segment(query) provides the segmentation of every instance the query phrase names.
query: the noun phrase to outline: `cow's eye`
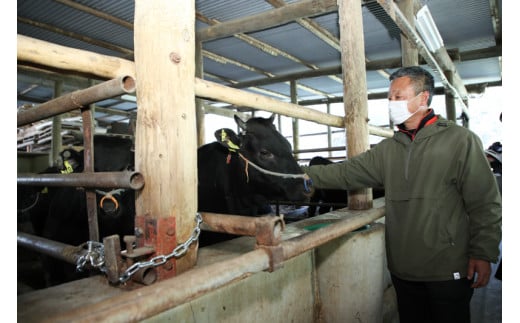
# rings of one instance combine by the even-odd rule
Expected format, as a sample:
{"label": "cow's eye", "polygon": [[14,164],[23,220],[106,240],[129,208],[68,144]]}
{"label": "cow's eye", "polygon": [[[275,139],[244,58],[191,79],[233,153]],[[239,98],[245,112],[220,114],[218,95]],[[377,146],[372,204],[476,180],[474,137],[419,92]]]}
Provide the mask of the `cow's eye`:
{"label": "cow's eye", "polygon": [[272,158],[273,156],[273,155],[270,151],[266,150],[261,150],[260,153],[260,157],[262,158],[269,159],[267,158]]}

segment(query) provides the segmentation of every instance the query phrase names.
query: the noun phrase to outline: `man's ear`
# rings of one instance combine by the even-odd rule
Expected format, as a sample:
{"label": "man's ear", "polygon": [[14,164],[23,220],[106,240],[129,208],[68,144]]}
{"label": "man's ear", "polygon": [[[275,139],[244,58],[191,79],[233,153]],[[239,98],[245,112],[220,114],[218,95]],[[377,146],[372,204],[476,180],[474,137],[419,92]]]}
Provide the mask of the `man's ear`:
{"label": "man's ear", "polygon": [[223,128],[218,130],[214,132],[214,134],[216,138],[219,143],[227,148],[231,151],[237,151],[240,147],[240,140],[237,135],[234,131],[228,128]]}

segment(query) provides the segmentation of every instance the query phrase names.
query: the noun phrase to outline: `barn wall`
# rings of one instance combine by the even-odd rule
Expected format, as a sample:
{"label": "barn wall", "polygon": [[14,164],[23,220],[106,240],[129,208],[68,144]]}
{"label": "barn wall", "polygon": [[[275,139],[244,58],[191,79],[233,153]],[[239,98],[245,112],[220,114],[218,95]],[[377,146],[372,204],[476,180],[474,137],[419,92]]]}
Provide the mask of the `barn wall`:
{"label": "barn wall", "polygon": [[246,279],[236,282],[151,318],[144,322],[193,322],[202,323],[225,322],[231,323],[254,322],[314,322],[313,318],[314,296],[313,280],[314,270],[312,266],[312,252],[310,251],[284,263],[284,268],[273,272],[260,272]]}
{"label": "barn wall", "polygon": [[316,249],[316,269],[317,269],[321,300],[323,304],[323,316],[325,322],[381,322],[384,287],[384,279],[383,270],[385,254],[384,249],[384,225],[375,225],[370,229],[341,237]]}

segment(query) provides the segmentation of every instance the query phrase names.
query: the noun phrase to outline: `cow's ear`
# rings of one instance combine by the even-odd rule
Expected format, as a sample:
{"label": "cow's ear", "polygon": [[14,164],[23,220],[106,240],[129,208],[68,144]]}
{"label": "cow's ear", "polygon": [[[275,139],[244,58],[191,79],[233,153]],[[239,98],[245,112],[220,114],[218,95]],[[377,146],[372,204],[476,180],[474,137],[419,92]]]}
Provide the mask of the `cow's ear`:
{"label": "cow's ear", "polygon": [[274,124],[275,114],[276,113],[272,113],[270,117],[268,118],[272,124],[273,122]]}
{"label": "cow's ear", "polygon": [[222,129],[215,131],[215,133],[214,134],[218,142],[224,146],[231,151],[235,151],[239,149],[240,144],[240,140],[237,135],[234,131],[228,128],[222,128]]}
{"label": "cow's ear", "polygon": [[246,122],[242,120],[239,116],[235,115],[234,116],[235,122],[236,122],[239,128],[245,131],[247,131],[247,129]]}

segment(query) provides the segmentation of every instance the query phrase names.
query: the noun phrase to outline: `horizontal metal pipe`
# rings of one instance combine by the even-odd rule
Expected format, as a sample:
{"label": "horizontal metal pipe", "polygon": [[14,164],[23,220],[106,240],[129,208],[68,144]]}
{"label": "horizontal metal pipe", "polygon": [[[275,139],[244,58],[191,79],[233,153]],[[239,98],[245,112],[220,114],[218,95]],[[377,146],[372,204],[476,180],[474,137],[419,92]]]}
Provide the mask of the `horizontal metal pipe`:
{"label": "horizontal metal pipe", "polygon": [[[172,278],[161,281],[151,286],[146,286],[139,289],[139,302],[136,302],[135,293],[125,293],[95,304],[86,305],[63,314],[48,318],[54,322],[88,322],[99,321],[122,322],[137,322],[161,313],[190,300],[226,285],[232,282],[241,280],[255,273],[267,270],[270,266],[268,252],[261,247],[252,251],[231,259],[192,269]],[[335,222],[328,226],[281,243],[284,253],[284,261],[289,259],[356,229],[370,223],[384,215],[384,207],[376,209],[357,211],[355,216]]]}
{"label": "horizontal metal pipe", "polygon": [[78,259],[82,256],[87,253],[87,250],[77,246],[73,246],[62,243],[22,232],[18,232],[17,239],[17,244],[24,247],[61,260],[72,264],[76,264]]}
{"label": "horizontal metal pipe", "polygon": [[203,221],[201,228],[206,231],[221,232],[245,236],[255,236],[258,244],[272,246],[278,244],[281,240],[281,233],[283,226],[283,221],[281,217],[275,215],[271,215],[256,217],[233,215],[203,212],[201,214]]}
{"label": "horizontal metal pipe", "polygon": [[238,235],[249,236],[255,236],[260,223],[275,221],[281,218],[274,216],[269,216],[255,217],[234,215],[214,213],[204,212],[200,212],[203,219],[202,229],[209,231],[229,233]]}
{"label": "horizontal metal pipe", "polygon": [[131,93],[135,92],[135,81],[132,77],[127,75],[110,80],[96,85],[89,88],[72,92],[41,104],[36,107],[21,112],[17,114],[17,122],[18,128],[22,126],[57,115],[87,106],[93,103],[117,96],[127,93]]}
{"label": "horizontal metal pipe", "polygon": [[17,183],[21,185],[44,186],[64,187],[73,186],[89,188],[130,188],[136,190],[141,189],[144,185],[144,178],[142,174],[138,172],[125,171],[121,172],[88,172],[80,173],[58,174],[44,174],[22,173],[18,173]]}

